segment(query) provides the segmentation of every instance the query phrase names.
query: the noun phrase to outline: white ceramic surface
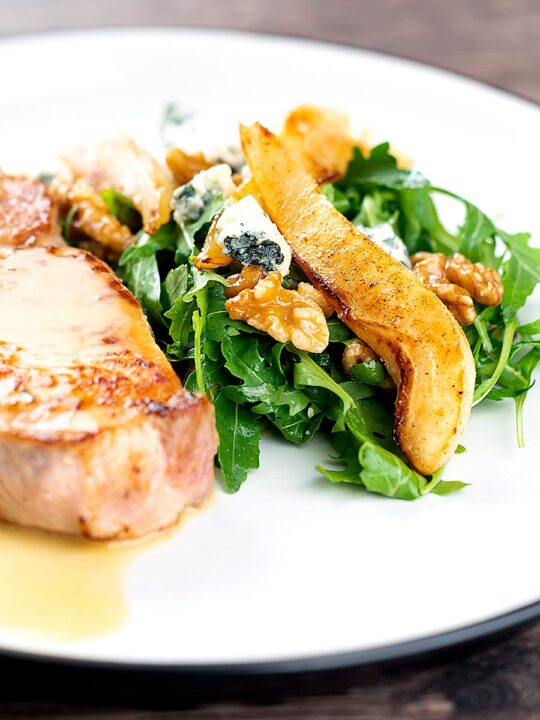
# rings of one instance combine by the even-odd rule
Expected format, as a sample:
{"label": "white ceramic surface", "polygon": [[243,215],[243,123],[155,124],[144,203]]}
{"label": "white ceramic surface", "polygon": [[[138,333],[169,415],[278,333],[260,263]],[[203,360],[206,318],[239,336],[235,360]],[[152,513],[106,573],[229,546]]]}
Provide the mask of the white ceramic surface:
{"label": "white ceramic surface", "polygon": [[[462,441],[469,451],[453,459],[446,476],[471,482],[471,487],[450,497],[428,497],[413,503],[394,501],[325,482],[313,469],[327,450],[321,441],[300,450],[272,438],[263,442],[261,466],[236,496],[227,496],[219,487],[210,506],[165,540],[141,553],[129,567],[125,582],[128,611],[125,623],[114,633],[75,643],[0,626],[0,648],[69,658],[163,665],[239,663],[294,659],[369,649],[428,636],[483,621],[539,600],[540,492],[540,391],[533,390],[525,407],[526,449],[516,449],[513,402],[489,403],[475,410]],[[80,140],[89,127],[121,128],[161,156],[159,122],[164,103],[173,100],[196,110],[225,135],[235,119],[274,122],[289,108],[308,101],[343,110],[414,157],[418,166],[432,181],[472,199],[509,230],[530,230],[540,238],[538,191],[540,110],[527,102],[436,69],[366,52],[295,40],[190,30],[56,34],[1,41],[0,49],[0,165],[7,170],[43,170],[56,152]],[[526,319],[540,314],[538,301]]]}

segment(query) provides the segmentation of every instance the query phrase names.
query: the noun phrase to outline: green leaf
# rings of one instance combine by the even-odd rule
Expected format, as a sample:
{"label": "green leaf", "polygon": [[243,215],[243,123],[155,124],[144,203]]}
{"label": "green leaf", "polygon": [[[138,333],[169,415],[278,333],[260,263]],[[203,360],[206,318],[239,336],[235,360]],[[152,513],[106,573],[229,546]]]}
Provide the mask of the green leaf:
{"label": "green leaf", "polygon": [[182,296],[178,296],[175,301],[173,306],[164,314],[166,318],[170,319],[169,333],[172,339],[179,349],[183,351],[188,346],[190,333],[193,331],[193,314],[196,303],[185,303]]}
{"label": "green leaf", "polygon": [[173,250],[175,249],[179,232],[178,226],[171,220],[160,228],[155,234],[151,236],[143,232],[140,233],[134,245],[126,249],[120,258],[119,263],[119,267],[125,267],[138,261],[143,258],[154,256],[158,252],[162,250]]}
{"label": "green leaf", "polygon": [[206,390],[205,376],[203,371],[202,358],[202,336],[204,325],[204,319],[203,312],[199,309],[194,311],[192,317],[192,322],[194,333],[194,353],[195,375],[197,382],[197,387],[199,392],[204,394]]}
{"label": "green leaf", "polygon": [[371,149],[369,157],[364,157],[359,147],[354,148],[353,157],[343,178],[339,183],[339,187],[351,183],[371,183],[394,189],[425,187],[429,184],[425,177],[416,171],[397,168],[397,160],[389,153],[389,143],[383,143]]}
{"label": "green leaf", "polygon": [[194,222],[185,224],[185,228],[191,238],[194,239],[197,234],[204,226],[209,225],[215,216],[223,210],[224,200],[221,195],[211,199],[211,200],[205,207],[200,217]]}
{"label": "green leaf", "polygon": [[309,412],[313,408],[309,407],[307,409],[291,417],[287,411],[283,412],[277,412],[268,416],[269,421],[279,430],[285,439],[289,442],[300,445],[305,445],[319,429],[324,416],[322,413],[317,413]]}
{"label": "green leaf", "polygon": [[496,385],[508,362],[510,356],[514,334],[517,326],[517,321],[515,318],[505,327],[503,335],[503,340],[499,357],[496,365],[490,377],[485,380],[475,389],[473,405],[474,406],[481,402],[490,392]]}
{"label": "green leaf", "polygon": [[528,243],[531,237],[529,233],[508,234],[498,228],[498,234],[512,254],[524,269],[535,278],[536,282],[540,282],[540,248],[531,248]]}
{"label": "green leaf", "polygon": [[359,459],[361,467],[360,479],[368,491],[378,493],[386,496],[409,500],[416,499],[422,495],[426,482],[425,478],[406,466],[397,456],[386,450],[366,441],[362,446],[359,453]]}
{"label": "green leaf", "polygon": [[261,334],[261,332],[241,321],[232,320],[229,316],[225,308],[225,303],[226,299],[224,287],[222,285],[214,284],[209,287],[208,294],[208,305],[206,327],[206,336],[210,339],[221,342],[226,336],[233,335],[238,335],[240,332],[254,334]]}
{"label": "green leaf", "polygon": [[266,385],[261,385],[253,387],[243,385],[226,388],[226,395],[237,402],[247,401],[260,404],[251,409],[257,414],[268,414],[276,411],[278,407],[284,406],[288,407],[289,416],[294,416],[306,408],[310,402],[309,398],[301,391],[288,388],[286,385],[276,389],[272,386]]}
{"label": "green leaf", "polygon": [[476,317],[474,321],[474,326],[482,343],[485,352],[490,355],[493,353],[493,348],[489,334],[487,322],[484,313],[479,313]]}
{"label": "green leaf", "polygon": [[329,331],[329,340],[331,343],[338,342],[345,342],[355,337],[354,333],[335,315],[327,319],[327,323]]}
{"label": "green leaf", "polygon": [[466,202],[466,213],[465,220],[459,231],[459,239],[460,241],[459,252],[466,256],[471,262],[478,262],[483,260],[482,253],[482,247],[487,240],[492,238],[495,233],[495,227],[489,218],[475,206],[470,203]]}
{"label": "green leaf", "polygon": [[372,385],[379,385],[387,376],[384,366],[380,361],[374,360],[370,360],[353,366],[351,369],[351,373],[354,378],[364,383]]}
{"label": "green leaf", "polygon": [[343,214],[346,214],[350,208],[350,203],[346,195],[339,190],[334,184],[326,184],[322,189],[323,194],[329,199],[337,210]]}
{"label": "green leaf", "polygon": [[405,189],[399,192],[398,198],[400,206],[399,225],[399,232],[408,248],[410,254],[422,249],[428,249],[434,252],[442,252],[446,254],[456,252],[459,246],[459,239],[447,231],[439,219],[436,207],[431,196],[431,189],[427,187],[416,189]]}
{"label": "green leaf", "polygon": [[460,481],[450,481],[440,480],[437,484],[431,491],[432,494],[441,495],[446,495],[451,494],[461,489],[470,485],[471,484]]}
{"label": "green leaf", "polygon": [[142,306],[146,313],[150,315],[157,322],[163,323],[162,316],[162,306],[160,301],[161,287],[161,281],[157,261],[155,255],[143,256],[131,264],[125,278],[128,286]]}
{"label": "green leaf", "polygon": [[350,395],[337,383],[311,358],[307,352],[298,350],[289,345],[289,351],[297,355],[301,360],[294,365],[294,383],[295,387],[299,388],[308,386],[325,388],[337,396],[343,402],[343,408],[345,415],[353,406],[354,402]]}
{"label": "green leaf", "polygon": [[101,191],[101,197],[105,203],[110,214],[121,222],[135,232],[141,228],[142,223],[141,216],[134,206],[130,198],[119,192],[113,188],[107,188]]}
{"label": "green leaf", "polygon": [[[260,351],[260,345],[258,340],[244,335],[229,336],[225,335],[222,342],[222,352],[225,359],[225,365],[232,374],[243,381],[249,386],[255,387],[260,386],[271,386],[275,384],[276,376],[276,369],[270,365]],[[280,379],[278,374],[277,378],[279,383]]]}
{"label": "green leaf", "polygon": [[260,431],[256,416],[239,404],[232,401],[221,391],[214,403],[219,441],[218,457],[227,490],[235,493],[245,481],[249,470],[259,468],[259,455]]}
{"label": "green leaf", "polygon": [[517,332],[522,336],[534,336],[540,334],[540,319],[537,320],[518,327]]}
{"label": "green leaf", "polygon": [[62,235],[67,244],[72,244],[71,239],[71,229],[74,218],[78,210],[78,205],[72,205],[66,215],[61,224],[61,229]]}
{"label": "green leaf", "polygon": [[[205,343],[203,343],[203,352],[201,358],[201,363],[205,386],[207,395],[213,400],[217,395],[221,389],[227,386],[234,380],[225,368],[222,360],[213,360],[205,351]],[[185,381],[185,386],[187,390],[194,392],[198,391],[198,383],[195,369],[188,376]]]}
{"label": "green leaf", "polygon": [[172,269],[167,275],[164,283],[164,287],[170,307],[175,303],[178,298],[184,299],[183,298],[188,288],[188,265],[181,265]]}
{"label": "green leaf", "polygon": [[184,296],[184,302],[189,302],[202,290],[210,283],[218,283],[225,286],[228,286],[228,282],[225,278],[210,270],[199,270],[194,266],[190,268],[191,276],[191,286],[189,291]]}
{"label": "green leaf", "polygon": [[535,288],[537,281],[533,275],[527,271],[515,256],[511,256],[503,265],[503,287],[504,289],[502,301],[503,317],[506,324],[513,320],[517,316],[517,312],[524,306],[527,299]]}
{"label": "green leaf", "polygon": [[340,454],[336,457],[331,459],[342,466],[338,469],[334,469],[326,468],[321,465],[316,465],[316,470],[334,484],[343,483],[355,484],[364,486],[360,477],[361,467],[358,457],[358,446],[354,443],[350,442],[350,437],[348,433],[339,433],[336,437],[334,445],[340,450]]}

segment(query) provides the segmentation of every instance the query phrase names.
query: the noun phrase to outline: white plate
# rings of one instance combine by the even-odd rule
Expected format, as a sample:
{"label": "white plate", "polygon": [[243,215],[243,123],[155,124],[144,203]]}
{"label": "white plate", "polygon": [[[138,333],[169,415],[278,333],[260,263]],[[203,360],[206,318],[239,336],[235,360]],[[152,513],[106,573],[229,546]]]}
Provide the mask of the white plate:
{"label": "white plate", "polygon": [[[263,442],[261,466],[236,496],[228,496],[218,487],[210,505],[166,539],[135,555],[126,571],[124,587],[127,612],[120,626],[108,633],[76,641],[13,626],[0,626],[0,645],[3,649],[71,659],[163,666],[209,666],[304,661],[316,666],[404,652],[396,646],[480,623],[540,601],[540,574],[536,571],[539,543],[540,475],[538,465],[540,394],[533,390],[525,408],[526,450],[516,449],[512,403],[488,403],[475,411],[462,441],[469,451],[451,461],[447,477],[470,481],[471,487],[451,497],[429,497],[414,503],[394,501],[325,482],[313,469],[327,450],[322,442],[300,450],[272,438]],[[271,122],[296,104],[311,101],[343,110],[413,156],[431,180],[471,198],[509,230],[529,230],[539,236],[538,189],[540,110],[524,101],[439,70],[367,52],[295,40],[201,31],[129,31],[46,35],[3,41],[0,49],[0,162],[6,170],[46,168],[53,153],[80,139],[90,125],[124,129],[161,156],[158,122],[165,102],[175,100],[196,109],[222,129],[238,118]],[[436,638],[435,645],[461,638],[461,634]],[[472,632],[485,632],[495,626],[488,624]]]}

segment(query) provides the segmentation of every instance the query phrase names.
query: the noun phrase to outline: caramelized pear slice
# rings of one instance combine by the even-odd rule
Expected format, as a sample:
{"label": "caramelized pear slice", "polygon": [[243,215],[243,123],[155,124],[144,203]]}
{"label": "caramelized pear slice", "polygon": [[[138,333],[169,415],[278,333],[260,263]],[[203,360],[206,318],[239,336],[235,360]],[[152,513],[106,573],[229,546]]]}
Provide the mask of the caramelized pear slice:
{"label": "caramelized pear slice", "polygon": [[438,298],[419,281],[412,272],[391,257],[355,228],[323,195],[313,179],[276,136],[258,123],[248,127],[241,127],[242,143],[260,201],[291,247],[296,261],[333,306],[341,319],[381,357],[398,388],[395,412],[395,437],[410,464],[422,474],[431,474],[452,456],[470,412],[474,387],[475,369],[469,345],[459,324]]}

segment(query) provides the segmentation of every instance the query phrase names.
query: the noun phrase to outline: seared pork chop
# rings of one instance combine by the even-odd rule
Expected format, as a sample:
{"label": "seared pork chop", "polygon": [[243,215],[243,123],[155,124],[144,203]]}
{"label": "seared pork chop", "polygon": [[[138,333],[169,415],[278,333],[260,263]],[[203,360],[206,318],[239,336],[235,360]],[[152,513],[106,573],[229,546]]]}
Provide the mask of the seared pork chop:
{"label": "seared pork chop", "polygon": [[82,249],[54,248],[0,249],[0,519],[12,523],[103,539],[141,536],[174,523],[184,507],[199,503],[211,490],[217,439],[212,406],[205,397],[187,392],[154,340],[139,304],[104,263]]}
{"label": "seared pork chop", "polygon": [[0,173],[0,246],[31,246],[36,245],[61,246],[65,244],[60,234],[57,219],[57,209],[54,202],[47,192],[45,186],[38,180],[22,176],[11,176]]}

